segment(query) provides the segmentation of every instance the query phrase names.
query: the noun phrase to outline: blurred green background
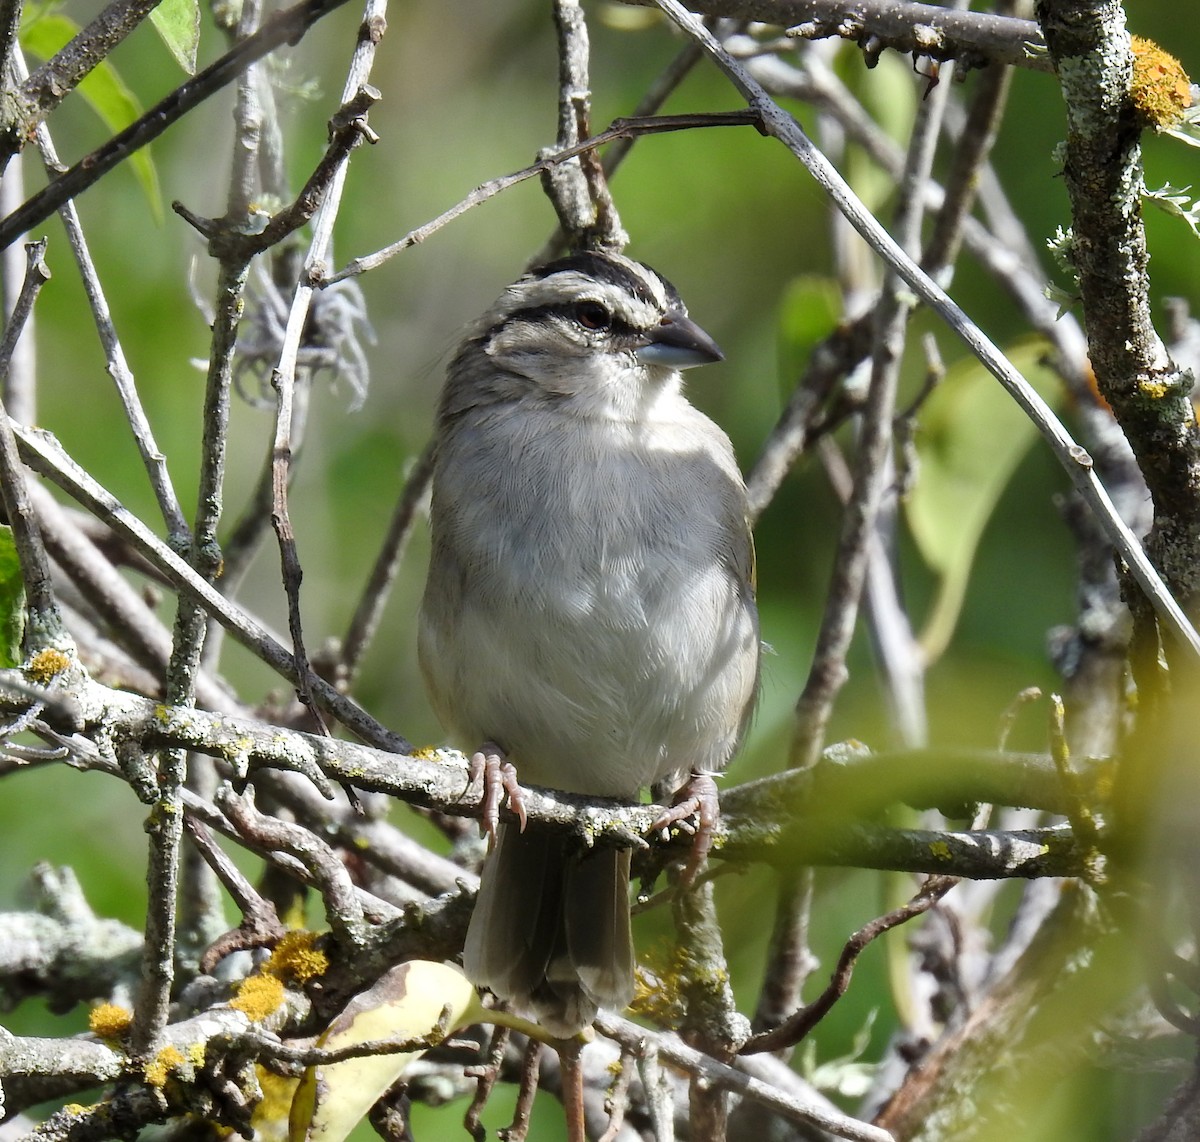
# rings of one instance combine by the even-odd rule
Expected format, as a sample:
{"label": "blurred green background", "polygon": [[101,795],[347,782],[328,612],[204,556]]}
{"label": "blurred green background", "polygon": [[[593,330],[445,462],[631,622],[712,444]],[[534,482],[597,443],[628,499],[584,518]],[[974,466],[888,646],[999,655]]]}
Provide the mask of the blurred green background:
{"label": "blurred green background", "polygon": [[[442,369],[461,325],[481,312],[549,236],[555,217],[532,180],[477,209],[361,280],[375,333],[369,395],[356,412],[348,388],[319,387],[290,505],[304,567],[303,604],[309,647],[343,634],[408,467],[427,439]],[[795,378],[779,366],[781,302],[796,279],[830,275],[829,209],[805,171],[782,147],[747,128],[669,134],[640,141],[612,186],[636,255],[666,273],[727,354],[725,363],[689,375],[690,396],[729,431],[745,466],[752,464]],[[371,81],[384,93],[370,120],[381,142],[355,152],[335,239],[335,266],[385,245],[453,204],[478,183],[526,165],[555,132],[555,40],[547,3],[443,0],[394,7]],[[1056,685],[1044,648],[1048,628],[1073,620],[1074,551],[1054,504],[1067,479],[1037,443],[1018,467],[984,534],[954,642],[927,678],[932,741],[990,747],[1000,713],[1020,688]],[[213,270],[200,239],[172,212],[157,226],[129,169],[119,169],[77,202],[131,367],[186,508],[194,503],[207,329],[188,287],[210,297]],[[13,908],[31,865],[42,860],[75,867],[96,910],[140,926],[144,901],[142,811],[123,785],[63,767],[8,777],[0,788],[0,908]],[[760,711],[749,746],[731,769],[731,782],[781,768],[827,585],[840,512],[819,466],[805,458],[761,520],[757,535],[764,637],[770,644]],[[53,278],[37,302],[38,422],[129,506],[157,525],[153,504],[91,324],[58,220],[45,224]],[[1062,105],[1052,76],[1020,70],[994,161],[1037,246],[1070,219],[1052,151],[1064,131]],[[414,621],[427,549],[423,527],[417,533],[355,694],[378,718],[419,744],[442,740],[416,674]],[[317,26],[281,69],[280,115],[295,188],[323,151],[326,120],[335,109],[360,14],[351,4]],[[645,13],[590,3],[594,124],[628,113],[681,43],[666,25]],[[214,217],[225,210],[232,96],[226,91],[170,130],[152,149],[165,197]],[[1044,1138],[1087,1105],[1098,1140],[1124,1138],[1160,1104],[1166,1080],[1133,1080],[1086,1072],[1045,1106]],[[720,891],[738,995],[752,1010],[773,903],[770,876],[755,870],[727,880]],[[876,1058],[894,1026],[881,948],[865,955],[850,993],[817,1034],[821,1059],[845,1054],[872,1011],[879,1011],[866,1058]],[[817,951],[829,966],[848,933],[887,907],[878,875],[828,870],[818,875]],[[886,57],[873,72],[847,47],[838,64],[844,80],[902,131],[925,82],[902,60]],[[831,734],[885,748],[890,731],[864,639],[858,642]],[[1196,297],[1197,244],[1180,221],[1149,217],[1154,305],[1171,295]],[[263,462],[272,427],[270,412],[238,401],[234,410],[226,512],[235,518]],[[959,267],[953,295],[1002,347],[1027,331],[1011,303],[968,258]],[[146,107],[171,90],[181,75],[147,27],[119,48],[112,61]],[[1200,69],[1200,26],[1166,0],[1128,4],[1130,25]],[[279,631],[286,622],[275,547],[267,543],[243,589],[241,599]],[[103,141],[106,132],[76,95],[50,121],[61,155],[69,163]],[[1200,153],[1170,139],[1148,139],[1148,185],[1199,183]],[[735,108],[741,101],[715,69],[702,63],[664,109],[670,112]],[[223,668],[250,702],[280,683],[233,646]],[[908,601],[919,624],[936,581],[908,543],[902,551]],[[31,1002],[2,1018],[16,1032],[60,1033],[64,1025]],[[1020,718],[1012,744],[1037,748],[1044,744],[1044,707]],[[959,343],[923,315],[916,326],[934,330],[948,364],[963,356]],[[205,25],[201,62],[220,53],[219,36]],[[559,1111],[550,1105],[541,1137],[555,1138]],[[889,208],[874,177],[866,184],[886,220]],[[31,159],[24,167],[30,191],[43,180]],[[661,921],[643,922],[648,941],[663,935]],[[915,357],[905,383],[910,392],[921,380]],[[90,8],[69,4],[63,10],[86,22]]]}

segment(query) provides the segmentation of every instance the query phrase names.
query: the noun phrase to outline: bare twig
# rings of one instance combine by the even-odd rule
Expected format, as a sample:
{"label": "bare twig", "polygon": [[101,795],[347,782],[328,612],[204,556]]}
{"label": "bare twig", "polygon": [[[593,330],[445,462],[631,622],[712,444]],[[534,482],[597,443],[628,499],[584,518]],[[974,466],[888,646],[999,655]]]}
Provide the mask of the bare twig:
{"label": "bare twig", "polygon": [[1161,620],[1195,654],[1200,656],[1200,638],[1135,536],[1121,518],[1095,472],[1091,457],[1071,436],[1046,403],[954,301],[912,261],[878,223],[827,159],[815,148],[792,116],[783,111],[741,64],[730,55],[697,18],[675,0],[653,0],[675,22],[702,45],[761,116],[763,129],[796,155],[859,233],[950,327],[1005,388],[1039,430],[1079,492],[1100,519],[1113,544]]}
{"label": "bare twig", "polygon": [[675,1035],[650,1031],[618,1016],[602,1013],[595,1023],[598,1031],[621,1044],[623,1048],[641,1058],[653,1053],[663,1060],[712,1085],[764,1104],[786,1119],[817,1127],[836,1137],[865,1142],[893,1142],[892,1135],[886,1131],[825,1108],[803,1104],[777,1088],[722,1063],[685,1044]]}
{"label": "bare twig", "polygon": [[[114,497],[64,453],[48,434],[13,426],[23,458],[33,469],[46,476],[116,531],[163,573],[174,587],[198,599],[232,636],[294,684],[299,680],[293,655],[250,615],[219,593]],[[356,704],[319,678],[309,681],[315,698],[322,707],[365,741],[402,753],[410,752],[410,744],[375,721]]]}
{"label": "bare twig", "polygon": [[[74,201],[65,201],[58,211],[82,280],[98,335],[106,356],[106,366],[116,388],[168,531],[169,540],[181,551],[190,543],[191,536],[170,478],[165,456],[158,446],[146,415],[114,325],[108,303],[86,241]],[[36,143],[47,173],[53,178],[63,171],[47,125],[39,122],[36,133]],[[24,61],[18,57],[15,61],[19,75],[25,72]]]}
{"label": "bare twig", "polygon": [[253,62],[285,43],[296,42],[313,23],[344,4],[347,0],[301,0],[297,4],[276,14],[264,24],[261,30],[179,87],[134,123],[77,163],[0,222],[0,247],[6,246],[95,183],[123,160],[160,135],[173,123],[235,79]]}
{"label": "bare twig", "polygon": [[814,1002],[804,1007],[778,1027],[754,1036],[740,1050],[745,1055],[786,1049],[801,1041],[825,1016],[832,1007],[846,992],[857,958],[870,943],[886,932],[927,911],[958,883],[957,877],[935,876],[928,879],[913,898],[905,905],[868,923],[854,933],[844,946],[828,986]]}
{"label": "bare twig", "polygon": [[[646,92],[629,117],[634,120],[655,116],[669,97],[689,73],[701,57],[700,50],[689,41],[648,87]],[[628,135],[612,142],[605,151],[601,163],[605,179],[611,179],[631,150],[638,136]],[[541,250],[530,260],[533,265],[543,264],[560,255],[566,247],[566,235],[561,227],[557,227]]]}
{"label": "bare twig", "polygon": [[0,143],[0,171],[33,134],[35,129],[66,96],[133,31],[162,0],[114,0],[100,14],[49,60],[26,78],[12,95],[13,118],[5,124]]}
{"label": "bare twig", "polygon": [[[60,643],[65,634],[60,613],[51,586],[49,564],[38,525],[32,509],[11,421],[0,403],[0,486],[6,515],[16,545],[25,592],[29,623],[25,635],[26,647],[33,649]],[[50,275],[43,259],[46,239],[26,245],[27,268],[23,286],[0,343],[0,380],[5,374],[18,338],[41,287]]]}
{"label": "bare twig", "polygon": [[343,91],[342,109],[332,126],[335,143],[323,165],[321,193],[311,199],[317,206],[313,224],[313,235],[304,263],[304,279],[295,286],[277,366],[271,378],[277,397],[275,426],[271,452],[272,482],[271,520],[278,538],[284,587],[288,602],[289,629],[296,666],[298,696],[324,729],[313,691],[318,681],[310,669],[304,642],[299,594],[302,573],[289,516],[288,497],[293,441],[293,409],[298,355],[309,317],[314,292],[313,275],[323,270],[330,255],[333,225],[339,209],[350,152],[364,138],[375,139],[366,123],[366,110],[379,94],[367,85],[377,46],[386,28],[386,0],[369,0]]}
{"label": "bare twig", "polygon": [[[809,39],[836,35],[860,44],[869,63],[885,48],[940,60],[955,59],[968,68],[994,63],[1028,67],[1045,71],[1051,70],[1038,24],[1029,21],[900,0],[693,0],[692,9],[700,14],[756,21],[788,28],[791,34]],[[648,5],[654,0],[623,0],[627,2]]]}
{"label": "bare twig", "polygon": [[362,942],[365,926],[363,910],[350,876],[338,853],[308,829],[265,815],[257,810],[249,794],[238,796],[228,786],[218,793],[217,805],[230,819],[241,835],[252,839],[258,847],[287,853],[301,862],[319,886],[328,921],[333,932],[350,948]]}
{"label": "bare twig", "polygon": [[[877,312],[872,374],[855,457],[853,490],[845,507],[835,563],[809,676],[796,708],[796,719],[788,765],[801,768],[812,765],[820,754],[834,702],[846,678],[845,661],[853,635],[884,490],[894,471],[890,457],[899,363],[910,306],[898,296],[898,278],[890,277]],[[916,251],[923,214],[921,188],[930,171],[948,86],[939,86],[922,105],[901,184],[901,198],[897,210],[897,240],[901,248]]]}
{"label": "bare twig", "polygon": [[[170,634],[139,591],[104,555],[80,529],[77,522],[54,498],[46,488],[33,483],[28,490],[48,552],[104,623],[111,627],[118,642],[142,666],[161,680],[165,674],[171,650]],[[235,712],[242,709],[225,687],[203,671],[195,679],[197,697],[206,708]]]}
{"label": "bare twig", "polygon": [[429,444],[411,469],[391,517],[387,531],[342,643],[340,656],[347,678],[354,679],[364,654],[376,632],[393,583],[418,516],[419,507],[427,492],[433,470],[434,446]]}
{"label": "bare twig", "polygon": [[314,276],[313,281],[322,288],[342,280],[374,269],[398,254],[420,243],[469,210],[522,182],[540,175],[550,167],[574,159],[583,153],[619,139],[651,134],[704,127],[733,126],[759,126],[757,115],[752,111],[725,112],[652,117],[647,119],[617,119],[608,129],[569,148],[542,156],[532,165],[514,173],[484,182],[457,204],[430,221],[411,231],[396,242],[370,255],[354,259],[334,274]]}
{"label": "bare twig", "polygon": [[[565,163],[549,165],[542,173],[542,184],[559,218],[560,226],[571,248],[596,244],[604,248],[621,249],[629,240],[623,230],[608,188],[605,173],[592,150],[585,150],[576,158]],[[559,60],[558,132],[556,146],[549,153],[569,149],[590,133],[589,39],[586,20],[579,0],[555,0],[554,11]]]}
{"label": "bare twig", "polygon": [[149,892],[143,945],[142,976],[130,1034],[131,1047],[135,1056],[147,1056],[155,1049],[168,1020],[171,991],[175,977],[176,921],[183,822],[182,791],[186,768],[186,755],[182,749],[163,750],[159,760],[157,798],[146,821],[146,830],[150,839],[147,875]]}

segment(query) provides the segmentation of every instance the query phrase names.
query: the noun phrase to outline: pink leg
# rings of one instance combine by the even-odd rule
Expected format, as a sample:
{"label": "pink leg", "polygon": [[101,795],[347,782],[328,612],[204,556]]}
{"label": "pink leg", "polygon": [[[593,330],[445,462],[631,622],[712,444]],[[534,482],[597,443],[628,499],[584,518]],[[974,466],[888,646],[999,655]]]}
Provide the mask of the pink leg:
{"label": "pink leg", "polygon": [[470,758],[470,773],[472,785],[478,780],[482,781],[480,832],[487,836],[489,849],[495,846],[499,825],[499,811],[506,795],[511,809],[518,819],[520,830],[524,831],[526,824],[526,812],[523,793],[518,783],[515,766],[509,762],[501,749],[496,743],[488,741]]}
{"label": "pink leg", "polygon": [[[681,877],[681,884],[685,889],[692,884],[712,847],[719,815],[719,801],[717,785],[711,773],[694,772],[685,784],[677,791],[671,807],[664,811],[655,822],[651,831],[665,830],[676,824],[693,835],[692,847]],[[695,826],[690,820],[695,817]]]}

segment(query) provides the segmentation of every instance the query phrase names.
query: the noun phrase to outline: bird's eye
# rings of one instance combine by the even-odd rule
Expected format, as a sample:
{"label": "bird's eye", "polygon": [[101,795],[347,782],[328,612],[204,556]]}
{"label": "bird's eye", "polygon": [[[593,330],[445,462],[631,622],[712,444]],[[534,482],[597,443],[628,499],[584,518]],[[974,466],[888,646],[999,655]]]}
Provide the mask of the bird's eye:
{"label": "bird's eye", "polygon": [[576,305],[574,315],[577,322],[586,329],[593,331],[602,331],[607,329],[611,326],[612,318],[608,310],[600,303],[593,301],[582,301]]}

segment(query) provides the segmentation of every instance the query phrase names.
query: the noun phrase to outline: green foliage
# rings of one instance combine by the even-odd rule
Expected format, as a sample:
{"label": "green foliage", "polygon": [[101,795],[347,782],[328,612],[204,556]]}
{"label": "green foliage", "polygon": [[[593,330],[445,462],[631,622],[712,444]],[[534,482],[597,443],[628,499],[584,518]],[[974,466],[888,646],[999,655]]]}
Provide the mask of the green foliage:
{"label": "green foliage", "polygon": [[198,0],[164,0],[150,14],[151,21],[166,46],[186,74],[191,75],[195,73],[200,34],[200,13]]}
{"label": "green foliage", "polygon": [[789,284],[780,304],[779,315],[779,377],[782,397],[786,400],[809,363],[814,348],[836,328],[842,312],[842,301],[836,285],[831,279],[814,275],[802,275]]}
{"label": "green foliage", "polygon": [[[940,577],[939,590],[920,639],[928,657],[935,660],[947,647],[961,612],[975,556],[984,528],[1018,464],[1036,437],[1036,428],[980,362],[966,358],[953,367],[927,400],[921,412],[917,448],[920,466],[916,484],[906,503],[908,522],[924,560]],[[1054,405],[1061,390],[1055,373],[1041,362],[1046,346],[1036,338],[1009,347],[1006,353],[1044,399]]]}
{"label": "green foliage", "polygon": [[21,643],[24,625],[24,591],[19,561],[11,529],[6,525],[0,525],[0,667],[7,668],[18,665],[21,661]]}
{"label": "green foliage", "polygon": [[[78,85],[77,91],[111,132],[116,133],[133,123],[144,112],[140,102],[108,60],[102,60]],[[21,27],[20,40],[22,47],[33,55],[44,60],[52,57],[77,35],[81,28],[74,20],[57,12],[42,9]],[[155,222],[161,226],[163,219],[162,197],[156,169],[148,147],[144,147],[129,157],[134,173],[147,199]]]}

